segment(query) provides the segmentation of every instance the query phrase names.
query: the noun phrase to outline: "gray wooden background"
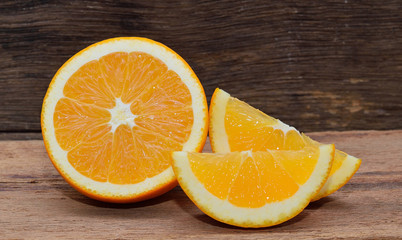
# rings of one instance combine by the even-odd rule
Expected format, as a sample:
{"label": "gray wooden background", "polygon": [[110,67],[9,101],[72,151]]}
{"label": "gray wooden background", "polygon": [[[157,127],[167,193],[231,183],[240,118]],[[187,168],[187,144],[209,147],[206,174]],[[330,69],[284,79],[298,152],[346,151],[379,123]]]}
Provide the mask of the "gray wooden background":
{"label": "gray wooden background", "polygon": [[2,0],[0,4],[0,133],[23,133],[27,136],[40,132],[40,114],[42,101],[48,85],[58,68],[75,53],[91,44],[108,38],[122,36],[143,36],[162,42],[180,54],[192,67],[200,79],[209,100],[215,88],[219,87],[267,113],[304,131],[383,129],[402,129],[402,1],[355,1],[351,0],[333,1],[265,1],[261,0],[227,1],[167,1],[163,0],[145,1],[94,1],[84,0],[62,1],[43,0],[31,1],[18,0],[12,1]]}

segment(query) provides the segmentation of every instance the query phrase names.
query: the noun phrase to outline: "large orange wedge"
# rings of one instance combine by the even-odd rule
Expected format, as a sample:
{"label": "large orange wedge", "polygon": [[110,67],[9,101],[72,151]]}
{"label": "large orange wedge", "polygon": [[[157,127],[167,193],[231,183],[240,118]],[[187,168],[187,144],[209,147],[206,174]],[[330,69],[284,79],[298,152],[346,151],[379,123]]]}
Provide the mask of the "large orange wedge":
{"label": "large orange wedge", "polygon": [[197,77],[187,63],[177,53],[162,44],[145,38],[125,37],[105,40],[90,46],[70,58],[58,71],[51,82],[43,103],[41,122],[43,136],[46,148],[53,164],[67,182],[83,194],[99,200],[119,203],[140,201],[162,194],[175,186],[177,182],[171,166],[171,151],[201,151],[207,135],[208,121],[207,105],[204,91]]}
{"label": "large orange wedge", "polygon": [[332,164],[334,149],[334,145],[322,145],[318,147],[307,147],[297,151],[280,151],[272,150],[255,152],[247,151],[222,154],[173,152],[174,164],[174,171],[183,190],[196,205],[205,213],[216,220],[232,225],[243,227],[266,227],[276,225],[294,217],[304,209],[326,181]]}
{"label": "large orange wedge", "polygon": [[[301,133],[296,129],[256,109],[244,102],[232,97],[227,93],[220,89],[216,89],[212,97],[210,108],[210,119],[209,134],[212,148],[214,152],[222,153],[234,151],[243,151],[247,150],[260,151],[264,151],[268,149],[283,150],[300,150],[307,146],[319,146],[320,144]],[[333,193],[346,184],[358,169],[362,160],[336,149],[333,165],[327,182],[312,200],[315,201]]]}

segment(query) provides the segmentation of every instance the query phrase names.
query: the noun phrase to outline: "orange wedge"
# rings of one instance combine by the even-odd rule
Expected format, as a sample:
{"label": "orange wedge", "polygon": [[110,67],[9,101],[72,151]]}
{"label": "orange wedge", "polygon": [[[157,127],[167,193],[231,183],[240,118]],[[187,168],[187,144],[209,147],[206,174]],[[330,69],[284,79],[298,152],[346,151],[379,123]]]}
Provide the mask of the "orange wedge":
{"label": "orange wedge", "polygon": [[68,60],[58,71],[51,82],[44,100],[41,117],[41,123],[44,142],[51,160],[56,168],[69,184],[85,195],[99,200],[118,203],[141,201],[161,194],[178,185],[171,166],[171,151],[201,151],[206,139],[208,120],[207,106],[204,91],[197,77],[185,61],[172,50],[160,43],[144,38],[126,37],[110,39],[92,45],[81,51]]}
{"label": "orange wedge", "polygon": [[276,225],[294,217],[305,208],[323,185],[328,177],[332,163],[334,149],[334,145],[322,145],[318,147],[307,147],[297,151],[279,151],[273,150],[252,152],[248,151],[222,154],[177,152],[173,153],[173,168],[181,187],[187,195],[204,213],[217,220],[235,226],[256,228]]}
{"label": "orange wedge", "polygon": [[[256,109],[244,102],[232,97],[227,93],[220,89],[216,89],[212,97],[210,107],[210,119],[209,134],[212,148],[214,152],[223,153],[234,151],[243,151],[247,150],[258,151],[264,151],[268,149],[283,150],[300,150],[307,146],[317,146],[321,144],[314,141],[298,131],[298,130]],[[327,182],[312,200],[314,201],[331,194],[346,184],[358,169],[361,163],[361,160],[336,149],[333,166]]]}

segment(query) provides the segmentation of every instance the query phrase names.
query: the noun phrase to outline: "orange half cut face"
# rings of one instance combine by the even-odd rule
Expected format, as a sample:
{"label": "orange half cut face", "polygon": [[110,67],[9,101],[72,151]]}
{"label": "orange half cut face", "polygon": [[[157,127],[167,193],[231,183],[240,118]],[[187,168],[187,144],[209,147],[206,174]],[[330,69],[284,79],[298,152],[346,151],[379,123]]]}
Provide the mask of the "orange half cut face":
{"label": "orange half cut face", "polygon": [[42,126],[45,143],[52,161],[63,177],[78,190],[91,197],[102,200],[114,202],[128,202],[142,200],[165,192],[177,184],[171,166],[171,152],[185,150],[200,151],[205,143],[208,121],[205,95],[201,85],[191,69],[182,58],[162,44],[147,39],[137,38],[118,38],[104,41],[93,45],[77,54],[64,64],[55,76],[45,97],[42,114]]}

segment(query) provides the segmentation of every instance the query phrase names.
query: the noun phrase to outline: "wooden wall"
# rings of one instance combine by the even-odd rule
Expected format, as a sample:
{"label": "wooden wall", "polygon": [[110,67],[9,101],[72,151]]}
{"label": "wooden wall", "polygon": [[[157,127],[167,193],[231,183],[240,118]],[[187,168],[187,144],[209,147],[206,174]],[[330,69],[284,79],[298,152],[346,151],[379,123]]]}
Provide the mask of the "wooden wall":
{"label": "wooden wall", "polygon": [[402,129],[402,1],[355,1],[351,0],[333,1],[329,0],[315,1],[267,1],[263,0],[223,1],[168,1],[164,0],[144,1],[97,1],[81,0],[63,1],[41,0],[34,1],[20,0],[1,0],[0,5],[0,132],[39,132],[41,104],[48,85],[57,69],[71,56],[88,45],[108,38],[120,36],[143,36],[162,42],[176,51],[190,64],[202,82],[209,100],[215,88],[219,87],[267,113],[304,131],[367,129]]}

